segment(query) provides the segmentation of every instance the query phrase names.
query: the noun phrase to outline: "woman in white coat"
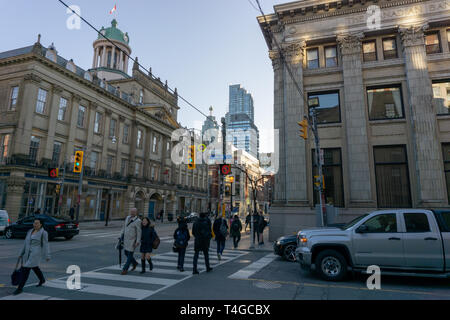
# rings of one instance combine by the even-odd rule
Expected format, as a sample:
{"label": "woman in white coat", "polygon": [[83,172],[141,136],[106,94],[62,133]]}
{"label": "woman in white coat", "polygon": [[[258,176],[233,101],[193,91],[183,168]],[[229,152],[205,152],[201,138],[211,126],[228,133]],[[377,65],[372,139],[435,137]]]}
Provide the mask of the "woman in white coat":
{"label": "woman in white coat", "polygon": [[22,259],[23,265],[23,273],[18,287],[14,293],[16,295],[21,293],[28,279],[31,270],[32,268],[39,280],[38,288],[46,281],[39,267],[42,259],[50,260],[50,253],[48,241],[48,233],[44,230],[42,221],[36,218],[33,225],[33,229],[29,230],[25,239],[23,247],[19,258]]}

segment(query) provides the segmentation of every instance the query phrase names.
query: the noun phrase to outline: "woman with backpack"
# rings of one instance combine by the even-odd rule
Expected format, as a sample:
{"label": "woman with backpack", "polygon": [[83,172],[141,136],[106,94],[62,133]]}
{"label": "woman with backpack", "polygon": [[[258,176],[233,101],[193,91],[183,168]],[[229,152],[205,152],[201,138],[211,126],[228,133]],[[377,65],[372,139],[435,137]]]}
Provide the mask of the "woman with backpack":
{"label": "woman with backpack", "polygon": [[19,257],[23,264],[22,269],[22,275],[18,287],[13,294],[16,295],[22,293],[24,287],[28,279],[31,270],[32,268],[39,280],[37,287],[39,287],[46,282],[42,272],[39,267],[41,261],[44,257],[48,261],[50,260],[50,256],[48,240],[48,233],[44,229],[42,220],[38,219],[34,219],[33,228],[28,231],[22,250]]}
{"label": "woman with backpack", "polygon": [[242,224],[237,214],[235,215],[230,227],[230,234],[233,238],[233,243],[235,250],[238,246],[238,244],[241,238]]}
{"label": "woman with backpack", "polygon": [[188,242],[190,239],[190,235],[187,224],[185,218],[179,217],[177,219],[178,223],[178,227],[175,231],[173,236],[175,241],[174,246],[175,246],[178,253],[178,259],[177,268],[180,272],[184,272],[183,268],[185,255],[187,246],[188,246]]}
{"label": "woman with backpack", "polygon": [[213,225],[213,230],[215,235],[215,239],[217,243],[217,253],[218,259],[220,262],[225,246],[226,238],[228,234],[228,226],[225,218],[218,216]]}
{"label": "woman with backpack", "polygon": [[141,274],[145,273],[146,264],[146,260],[148,260],[150,272],[153,268],[153,264],[151,260],[151,253],[153,249],[153,244],[157,237],[158,237],[153,224],[152,224],[147,216],[142,219],[141,236],[141,244],[140,248],[142,269]]}

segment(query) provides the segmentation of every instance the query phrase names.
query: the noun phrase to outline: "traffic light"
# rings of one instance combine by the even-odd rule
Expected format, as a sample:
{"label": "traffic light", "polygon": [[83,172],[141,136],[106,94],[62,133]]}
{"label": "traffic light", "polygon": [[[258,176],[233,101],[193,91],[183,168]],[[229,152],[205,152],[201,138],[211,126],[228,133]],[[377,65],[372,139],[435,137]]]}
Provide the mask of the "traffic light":
{"label": "traffic light", "polygon": [[231,173],[231,165],[229,164],[221,164],[220,167],[220,171],[222,175],[227,175]]}
{"label": "traffic light", "polygon": [[76,151],[75,154],[75,158],[73,172],[76,173],[80,173],[82,172],[83,160],[83,151]]}
{"label": "traffic light", "polygon": [[[318,175],[317,175],[315,176],[314,177],[315,181],[314,183],[317,188],[319,188],[320,184],[320,180]],[[322,176],[322,188],[324,191],[325,187],[325,180],[323,174]]]}
{"label": "traffic light", "polygon": [[301,120],[303,121],[298,122],[298,125],[301,126],[300,133],[301,133],[300,136],[301,137],[305,140],[307,140],[308,136],[308,123],[307,119]]}
{"label": "traffic light", "polygon": [[48,177],[53,178],[57,178],[59,173],[59,172],[58,168],[49,168],[48,171]]}
{"label": "traffic light", "polygon": [[189,148],[188,153],[189,151],[188,158],[188,169],[190,169],[192,170],[196,168],[195,157],[195,147],[194,145],[190,145]]}
{"label": "traffic light", "polygon": [[55,190],[56,193],[59,194],[61,186],[60,184],[57,184]]}

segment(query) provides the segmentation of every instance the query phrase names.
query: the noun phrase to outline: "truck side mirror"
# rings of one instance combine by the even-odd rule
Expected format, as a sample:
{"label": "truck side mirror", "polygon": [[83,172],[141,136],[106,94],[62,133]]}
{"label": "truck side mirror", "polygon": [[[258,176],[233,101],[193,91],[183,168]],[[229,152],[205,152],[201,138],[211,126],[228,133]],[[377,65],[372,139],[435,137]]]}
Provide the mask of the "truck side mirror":
{"label": "truck side mirror", "polygon": [[362,225],[358,227],[355,231],[357,233],[364,233],[368,232],[368,227],[366,225]]}

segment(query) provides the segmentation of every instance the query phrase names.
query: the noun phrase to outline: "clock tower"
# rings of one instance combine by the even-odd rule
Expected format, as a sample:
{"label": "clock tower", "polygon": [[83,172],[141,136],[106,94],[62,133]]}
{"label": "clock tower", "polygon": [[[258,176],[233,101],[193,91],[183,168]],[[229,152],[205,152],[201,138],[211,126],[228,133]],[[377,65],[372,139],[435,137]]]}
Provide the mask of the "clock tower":
{"label": "clock tower", "polygon": [[[93,44],[94,52],[93,65],[91,71],[95,71],[100,79],[113,80],[129,78],[128,73],[128,69],[129,57],[131,53],[131,49],[129,46],[129,38],[128,33],[124,33],[119,29],[117,28],[118,22],[114,19],[111,23],[111,27],[107,28],[102,27],[99,35],[97,39]],[[110,41],[104,38],[107,37]]]}

